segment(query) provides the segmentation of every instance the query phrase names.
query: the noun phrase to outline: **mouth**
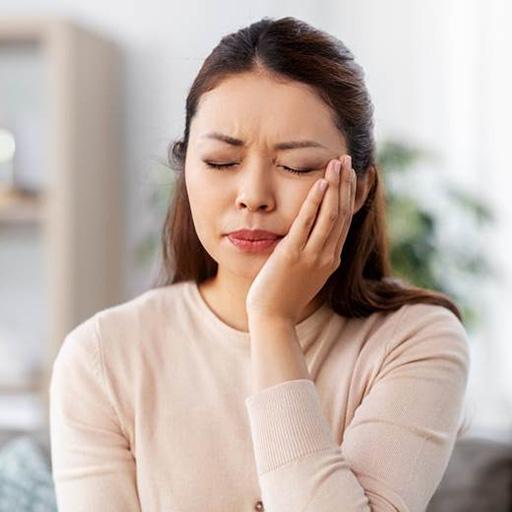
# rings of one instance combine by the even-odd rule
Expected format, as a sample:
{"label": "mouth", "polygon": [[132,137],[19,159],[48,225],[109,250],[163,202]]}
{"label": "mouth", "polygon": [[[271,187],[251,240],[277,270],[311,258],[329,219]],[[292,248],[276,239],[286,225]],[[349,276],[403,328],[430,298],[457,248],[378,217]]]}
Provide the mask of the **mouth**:
{"label": "mouth", "polygon": [[236,239],[252,241],[267,240],[273,240],[278,239],[284,237],[276,233],[266,230],[258,229],[242,229],[234,231],[227,234],[232,238],[236,238]]}
{"label": "mouth", "polygon": [[279,236],[272,238],[262,238],[256,239],[240,238],[233,234],[226,235],[230,241],[234,246],[243,251],[252,252],[258,252],[267,250],[274,247],[283,237]]}

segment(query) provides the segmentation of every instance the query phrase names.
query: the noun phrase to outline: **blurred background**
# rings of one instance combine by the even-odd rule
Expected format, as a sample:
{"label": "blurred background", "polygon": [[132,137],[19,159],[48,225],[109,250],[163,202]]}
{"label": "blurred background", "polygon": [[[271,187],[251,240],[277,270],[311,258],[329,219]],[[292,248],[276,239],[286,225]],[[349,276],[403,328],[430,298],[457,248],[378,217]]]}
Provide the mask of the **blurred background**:
{"label": "blurred background", "polygon": [[[504,0],[435,0],[428,2],[397,0],[244,2],[229,0],[213,2],[110,2],[66,0],[2,0],[0,19],[0,510],[54,510],[47,426],[49,372],[65,333],[100,309],[128,300],[152,286],[160,261],[160,231],[173,186],[173,174],[166,164],[168,143],[183,133],[186,94],[201,64],[222,36],[265,17],[295,16],[342,39],[363,67],[374,104],[378,158],[387,188],[392,257],[395,273],[418,285],[450,293],[462,309],[471,344],[472,360],[466,408],[470,426],[456,452],[430,510],[458,510],[447,497],[454,488],[477,493],[489,474],[497,487],[491,494],[501,502],[488,510],[510,510],[512,505],[512,348],[507,317],[512,308],[512,177],[508,156],[512,110],[511,3]],[[10,499],[17,499],[17,508],[7,508]]]}

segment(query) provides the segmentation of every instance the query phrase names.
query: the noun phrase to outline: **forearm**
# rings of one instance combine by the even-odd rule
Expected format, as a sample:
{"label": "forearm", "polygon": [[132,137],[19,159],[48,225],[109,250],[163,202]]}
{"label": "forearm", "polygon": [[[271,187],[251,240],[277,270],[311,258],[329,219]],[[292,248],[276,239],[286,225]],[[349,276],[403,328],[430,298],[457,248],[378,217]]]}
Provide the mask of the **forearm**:
{"label": "forearm", "polygon": [[251,368],[253,389],[254,393],[279,383],[297,379],[312,379],[307,368],[304,356],[297,337],[295,326],[289,321],[262,316],[249,315],[249,328],[251,343]]}
{"label": "forearm", "polygon": [[347,464],[324,415],[316,387],[309,373],[296,333],[295,326],[288,322],[267,318],[249,320],[249,328],[251,335],[251,360],[253,392],[246,400],[258,478],[265,509],[280,512],[295,510],[318,512],[331,512],[342,510],[369,512],[368,501],[361,486]]}

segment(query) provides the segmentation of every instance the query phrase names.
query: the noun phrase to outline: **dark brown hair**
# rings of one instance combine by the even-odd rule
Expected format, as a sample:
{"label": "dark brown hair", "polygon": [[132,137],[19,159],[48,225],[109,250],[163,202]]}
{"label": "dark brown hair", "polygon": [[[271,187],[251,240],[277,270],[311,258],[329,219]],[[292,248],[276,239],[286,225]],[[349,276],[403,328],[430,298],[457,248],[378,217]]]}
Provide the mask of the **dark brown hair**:
{"label": "dark brown hair", "polygon": [[170,144],[168,156],[170,167],[178,173],[175,190],[170,201],[162,232],[162,265],[155,286],[164,286],[192,279],[198,284],[216,274],[218,264],[203,247],[194,229],[184,178],[185,161],[191,121],[196,113],[199,100],[202,94],[216,87],[221,80],[238,73],[262,70],[277,79],[300,81],[312,87],[333,111],[336,125],[347,141],[348,152],[352,157],[352,165],[358,176],[366,174],[371,165],[375,168],[375,179],[361,208],[353,215],[350,229],[343,247],[340,266],[328,279],[320,292],[335,312],[346,317],[365,317],[376,311],[396,310],[405,303],[427,303],[440,305],[450,309],[462,322],[462,316],[457,306],[443,293],[414,286],[404,280],[391,276],[385,210],[385,196],[375,157],[375,142],[373,136],[373,106],[364,81],[364,71],[355,61],[352,53],[340,40],[293,17],[286,17],[274,20],[267,17],[224,37],[205,60],[189,91],[186,101],[186,115],[184,136]]}

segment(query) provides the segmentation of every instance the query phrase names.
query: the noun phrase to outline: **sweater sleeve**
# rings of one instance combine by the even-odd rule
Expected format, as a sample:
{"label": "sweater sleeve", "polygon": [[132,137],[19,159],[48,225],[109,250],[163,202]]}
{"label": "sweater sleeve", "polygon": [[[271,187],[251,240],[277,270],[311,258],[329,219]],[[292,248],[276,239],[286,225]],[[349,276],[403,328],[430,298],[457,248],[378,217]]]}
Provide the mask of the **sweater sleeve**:
{"label": "sweater sleeve", "polygon": [[284,512],[292,510],[299,512],[359,512],[376,511],[424,512],[446,469],[459,431],[469,370],[469,347],[466,332],[457,317],[445,307],[419,304],[405,307],[399,314],[400,330],[396,329],[392,340],[382,340],[387,346],[378,374],[356,410],[339,447],[322,411],[320,399],[314,382],[308,379],[286,381],[262,390],[246,399],[256,464],[264,507],[267,512]]}
{"label": "sweater sleeve", "polygon": [[49,390],[50,402],[50,426],[52,473],[59,512],[88,512],[92,510],[108,510],[112,512],[141,512],[136,487],[135,464],[127,439],[122,430],[118,417],[109,397],[102,365],[100,344],[95,315],[78,326],[67,335],[53,364]]}

